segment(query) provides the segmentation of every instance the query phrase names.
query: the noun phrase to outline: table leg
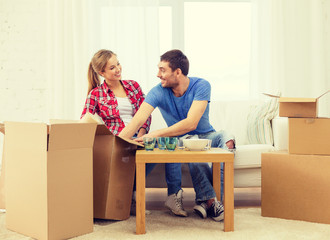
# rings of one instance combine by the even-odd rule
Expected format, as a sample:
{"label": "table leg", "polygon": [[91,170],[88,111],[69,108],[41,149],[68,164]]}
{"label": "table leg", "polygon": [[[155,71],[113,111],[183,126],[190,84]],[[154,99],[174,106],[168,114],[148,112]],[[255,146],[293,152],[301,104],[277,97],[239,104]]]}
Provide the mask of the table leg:
{"label": "table leg", "polygon": [[213,163],[213,187],[216,194],[217,199],[220,201],[221,201],[221,167],[220,163]]}
{"label": "table leg", "polygon": [[224,230],[225,232],[230,231],[234,231],[234,169],[233,162],[228,162],[224,163]]}
{"label": "table leg", "polygon": [[144,234],[146,233],[145,228],[145,163],[137,163],[136,166],[136,234]]}

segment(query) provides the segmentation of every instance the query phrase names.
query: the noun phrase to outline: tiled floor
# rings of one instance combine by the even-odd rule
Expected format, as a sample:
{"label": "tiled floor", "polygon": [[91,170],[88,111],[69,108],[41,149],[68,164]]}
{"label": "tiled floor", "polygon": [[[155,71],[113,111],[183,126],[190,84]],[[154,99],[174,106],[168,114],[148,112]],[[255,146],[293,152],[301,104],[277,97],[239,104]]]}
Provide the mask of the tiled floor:
{"label": "tiled floor", "polygon": [[[234,199],[235,208],[244,207],[257,207],[261,206],[261,188],[234,188]],[[152,210],[163,209],[167,194],[167,189],[161,188],[146,188],[146,208]],[[183,203],[185,208],[190,209],[188,208],[193,208],[194,204],[195,193],[193,188],[184,188],[183,199]]]}

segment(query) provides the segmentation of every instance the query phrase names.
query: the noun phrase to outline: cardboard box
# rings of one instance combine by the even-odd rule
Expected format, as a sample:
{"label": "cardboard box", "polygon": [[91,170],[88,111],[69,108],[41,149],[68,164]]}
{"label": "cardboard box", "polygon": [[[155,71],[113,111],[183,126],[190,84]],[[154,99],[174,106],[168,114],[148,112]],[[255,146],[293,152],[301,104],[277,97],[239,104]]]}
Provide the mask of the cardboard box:
{"label": "cardboard box", "polygon": [[65,239],[92,232],[93,228],[93,201],[92,150],[96,127],[95,123],[88,124],[84,123],[56,124],[5,122],[5,139],[6,179],[6,228],[37,239]]}
{"label": "cardboard box", "polygon": [[273,217],[330,224],[330,194],[329,190],[330,186],[330,180],[329,176],[330,168],[330,156],[314,155],[301,155],[289,154],[286,152],[276,152],[272,153],[262,153],[262,167],[261,172],[262,176],[261,193],[261,215],[265,217]]}
{"label": "cardboard box", "polygon": [[293,117],[312,118],[316,118],[318,115],[318,102],[321,97],[330,92],[330,90],[329,90],[316,98],[300,98],[282,97],[274,95],[268,94],[264,94],[268,96],[279,98],[279,116],[282,117]]}
{"label": "cardboard box", "polygon": [[[94,218],[114,220],[124,220],[130,218],[130,211],[135,172],[135,153],[138,146],[144,146],[129,139],[123,139],[111,133],[102,120],[97,114],[94,115],[87,113],[79,122],[88,123],[98,123],[95,135],[93,150],[93,172]],[[56,120],[56,123],[63,122],[63,120]]]}
{"label": "cardboard box", "polygon": [[290,154],[317,154],[330,155],[330,118],[289,118],[289,143],[288,150]]}
{"label": "cardboard box", "polygon": [[129,218],[135,172],[135,153],[138,146],[143,146],[134,141],[127,139],[123,139],[112,134],[104,124],[99,124],[97,127],[94,144],[93,157],[94,185],[94,218],[120,220],[124,220]]}

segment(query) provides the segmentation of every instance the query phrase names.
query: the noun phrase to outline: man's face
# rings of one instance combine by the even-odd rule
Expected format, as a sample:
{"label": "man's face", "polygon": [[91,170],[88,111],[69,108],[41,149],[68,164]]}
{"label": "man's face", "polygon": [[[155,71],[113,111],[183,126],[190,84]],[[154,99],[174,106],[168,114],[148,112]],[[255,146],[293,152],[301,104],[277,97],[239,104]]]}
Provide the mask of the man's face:
{"label": "man's face", "polygon": [[157,76],[159,79],[160,77],[162,87],[167,88],[173,88],[177,86],[179,84],[177,78],[176,71],[172,71],[172,70],[169,66],[169,62],[161,61],[158,65],[159,70]]}

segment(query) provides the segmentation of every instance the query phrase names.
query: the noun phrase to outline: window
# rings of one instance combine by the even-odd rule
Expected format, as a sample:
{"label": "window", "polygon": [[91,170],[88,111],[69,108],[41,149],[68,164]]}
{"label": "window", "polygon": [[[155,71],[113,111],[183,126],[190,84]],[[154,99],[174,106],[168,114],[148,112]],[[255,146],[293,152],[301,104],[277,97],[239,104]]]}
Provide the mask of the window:
{"label": "window", "polygon": [[211,96],[212,100],[233,100],[246,99],[249,97],[250,73],[250,67],[251,3],[248,1],[217,1],[215,0],[206,2],[196,1],[167,1],[163,0],[160,9],[160,34],[161,42],[160,47],[161,54],[169,49],[174,48],[182,49],[190,60],[190,69],[189,76],[198,76],[206,79],[212,84],[212,91]]}

